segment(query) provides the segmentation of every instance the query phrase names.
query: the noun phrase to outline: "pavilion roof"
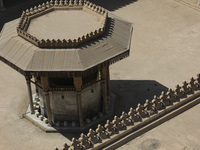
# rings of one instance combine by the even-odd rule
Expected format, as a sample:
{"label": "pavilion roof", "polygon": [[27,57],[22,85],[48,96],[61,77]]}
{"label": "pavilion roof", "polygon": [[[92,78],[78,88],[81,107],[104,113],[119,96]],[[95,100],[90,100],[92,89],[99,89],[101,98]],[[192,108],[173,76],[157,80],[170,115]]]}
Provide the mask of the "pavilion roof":
{"label": "pavilion roof", "polygon": [[41,72],[45,73],[58,72],[72,72],[70,73],[79,72],[83,72],[92,68],[99,67],[105,65],[109,65],[126,57],[129,55],[130,45],[132,33],[132,24],[117,17],[109,12],[106,26],[106,30],[103,36],[99,37],[96,39],[87,42],[77,47],[71,48],[40,48],[28,41],[18,35],[16,29],[19,23],[19,19],[14,20],[9,22],[5,24],[1,32],[0,37],[0,59],[13,68],[24,74],[28,72]]}

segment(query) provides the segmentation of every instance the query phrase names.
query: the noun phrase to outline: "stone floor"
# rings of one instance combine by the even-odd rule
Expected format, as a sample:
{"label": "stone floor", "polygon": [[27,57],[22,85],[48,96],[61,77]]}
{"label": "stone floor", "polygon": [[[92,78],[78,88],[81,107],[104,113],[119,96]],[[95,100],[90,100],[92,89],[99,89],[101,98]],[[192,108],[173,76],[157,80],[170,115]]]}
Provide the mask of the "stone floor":
{"label": "stone floor", "polygon": [[[176,84],[181,84],[183,80],[189,80],[189,78],[199,73],[200,43],[199,41],[200,37],[200,12],[184,5],[173,0],[137,0],[139,1],[129,0],[124,1],[118,0],[101,0],[96,2],[120,17],[126,20],[134,23],[134,28],[133,32],[130,57],[115,64],[111,67],[111,87],[113,92],[117,94],[118,98],[116,106],[116,115],[120,115],[121,111],[128,111],[130,107],[135,107],[139,102],[143,103],[147,98],[151,100],[154,95],[159,95],[163,90],[165,91],[169,88],[174,88]],[[26,149],[35,150],[53,149],[55,147],[61,147],[66,141],[68,144],[73,136],[79,136],[73,134],[45,133],[22,117],[26,110],[28,97],[26,88],[25,79],[21,75],[4,64],[0,62],[0,143],[0,149],[13,150],[11,149],[22,150]],[[145,149],[150,149],[153,145],[153,149],[179,149],[185,150],[193,149],[198,150],[199,146],[197,141],[200,139],[200,133],[197,125],[199,122],[198,116],[199,112],[199,105],[190,110],[154,129],[134,140],[126,146],[132,145],[132,147],[122,147],[118,149],[139,149],[138,147]],[[16,18],[15,12],[19,12],[20,6],[15,9],[7,9],[8,13],[4,12],[0,12],[0,25],[7,21]],[[191,139],[194,143],[194,147],[191,147]],[[188,141],[182,145],[180,144],[184,141]]]}
{"label": "stone floor", "polygon": [[200,136],[200,130],[199,126],[200,122],[199,116],[200,112],[200,104],[198,104],[198,105],[174,118],[157,127],[137,138],[117,149],[122,150],[130,150],[128,149],[135,150],[200,150],[200,142],[199,144]]}
{"label": "stone floor", "polygon": [[200,0],[175,0],[181,2],[194,6],[198,7],[199,1]]}

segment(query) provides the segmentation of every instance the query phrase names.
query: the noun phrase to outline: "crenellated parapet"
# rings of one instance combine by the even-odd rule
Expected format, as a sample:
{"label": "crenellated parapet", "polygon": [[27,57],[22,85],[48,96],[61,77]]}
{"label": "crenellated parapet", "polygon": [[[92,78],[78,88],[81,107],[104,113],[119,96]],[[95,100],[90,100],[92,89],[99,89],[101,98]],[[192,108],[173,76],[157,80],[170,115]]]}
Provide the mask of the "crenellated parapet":
{"label": "crenellated parapet", "polygon": [[[33,8],[28,9],[22,13],[17,30],[18,35],[35,45],[41,48],[74,48],[78,46],[91,40],[93,40],[101,36],[105,33],[106,24],[108,16],[108,14],[107,10],[88,1],[78,0],[54,0],[56,1],[51,0],[46,2],[41,5],[36,6]],[[57,10],[82,10],[88,13],[98,16],[99,19],[100,17],[100,26],[99,26],[94,30],[74,39],[39,39],[36,37],[27,32],[27,30],[29,26],[32,19],[39,17],[50,12],[54,11]],[[68,34],[67,32],[66,35]]]}
{"label": "crenellated parapet", "polygon": [[[107,120],[104,126],[99,124],[96,130],[89,129],[88,135],[82,133],[79,139],[73,138],[71,145],[65,144],[63,149],[102,149],[106,147],[106,146],[124,138],[127,134],[132,134],[138,130],[141,132],[141,128],[151,123],[153,127],[152,122],[157,120],[161,120],[160,118],[164,116],[169,113],[172,117],[172,111],[179,109],[174,113],[180,112],[180,108],[185,104],[190,103],[186,108],[187,109],[189,105],[192,105],[192,101],[196,99],[200,102],[199,95],[200,97],[200,74],[198,74],[196,78],[191,78],[188,82],[186,81],[183,82],[183,85],[176,85],[174,90],[170,89],[166,92],[162,91],[160,96],[155,96],[151,101],[147,99],[143,106],[141,103],[135,109],[131,107],[129,113],[122,112],[122,115],[120,117],[114,116],[113,121]],[[163,118],[162,118],[164,121],[168,119]],[[169,119],[169,116],[165,117]]]}

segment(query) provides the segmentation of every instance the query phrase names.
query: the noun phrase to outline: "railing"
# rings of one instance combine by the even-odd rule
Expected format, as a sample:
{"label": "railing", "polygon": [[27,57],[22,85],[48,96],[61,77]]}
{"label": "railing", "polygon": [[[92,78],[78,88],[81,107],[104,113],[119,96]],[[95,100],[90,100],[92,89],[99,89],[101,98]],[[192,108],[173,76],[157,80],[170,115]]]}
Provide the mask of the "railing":
{"label": "railing", "polygon": [[[96,130],[89,129],[88,134],[81,134],[79,139],[73,138],[71,145],[65,144],[63,149],[67,150],[70,149],[101,149],[105,146],[117,140],[118,140],[136,130],[154,121],[172,111],[200,96],[200,74],[198,74],[197,79],[191,78],[189,82],[184,81],[182,86],[177,85],[174,90],[170,89],[165,93],[163,91],[159,97],[155,96],[152,101],[146,100],[145,105],[138,104],[137,109],[130,108],[130,111],[128,113],[122,112],[122,116],[118,117],[116,115],[112,121],[107,120],[106,124],[103,126],[99,124]],[[60,150],[57,147],[56,150]]]}
{"label": "railing", "polygon": [[[105,33],[105,27],[107,22],[108,14],[107,10],[88,1],[84,0],[58,0],[60,1],[56,0],[55,1],[51,0],[50,3],[48,0],[47,2],[33,8],[28,9],[22,13],[17,30],[18,35],[27,40],[33,44],[41,48],[70,48],[79,46],[79,45],[101,36]],[[42,39],[40,40],[35,37],[27,32],[28,27],[31,21],[31,19],[33,19],[40,16],[55,10],[61,10],[76,9],[74,10],[81,9],[82,9],[85,8],[95,13],[101,17],[101,21],[99,27],[95,30],[75,39],[51,39],[53,40],[46,39]]]}

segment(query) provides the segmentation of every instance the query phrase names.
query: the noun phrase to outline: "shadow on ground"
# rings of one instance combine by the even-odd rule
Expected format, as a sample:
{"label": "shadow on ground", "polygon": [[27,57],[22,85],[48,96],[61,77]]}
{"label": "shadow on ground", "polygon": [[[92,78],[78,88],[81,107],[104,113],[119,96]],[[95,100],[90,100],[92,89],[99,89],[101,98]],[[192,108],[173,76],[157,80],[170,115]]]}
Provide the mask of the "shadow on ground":
{"label": "shadow on ground", "polygon": [[91,2],[96,4],[97,5],[101,6],[110,11],[114,11],[125,6],[137,1],[138,0],[88,0]]}
{"label": "shadow on ground", "polygon": [[21,15],[23,10],[24,12],[26,9],[30,9],[31,7],[38,6],[38,5],[44,3],[42,2],[46,2],[46,0],[33,0],[35,1],[29,0],[4,0],[4,5],[6,9],[7,10],[5,10],[1,12],[0,13],[0,32],[1,30],[2,29],[4,24],[15,19],[19,18]]}
{"label": "shadow on ground", "polygon": [[154,96],[154,95],[159,96],[163,90],[164,91],[167,92],[168,88],[161,84],[156,81],[152,80],[111,80],[111,89],[113,93],[117,96],[115,109],[114,114],[115,115],[120,116],[122,112],[122,111],[127,112],[130,110],[130,107],[136,108],[138,103],[143,104],[145,103],[146,99],[152,100]]}
{"label": "shadow on ground", "polygon": [[[113,115],[108,119],[112,120],[115,115],[119,117],[121,116],[121,114],[123,111],[128,113],[131,107],[136,108],[138,103],[143,104],[145,103],[146,99],[152,100],[154,96],[154,95],[159,96],[163,90],[164,91],[167,92],[168,88],[154,80],[111,80],[111,86],[112,94],[113,92],[116,96],[116,100],[115,107]],[[66,133],[60,133],[67,138],[67,139],[72,140],[73,137],[78,138],[80,138],[79,137],[81,133],[73,133],[73,135]],[[91,128],[96,129],[97,127],[97,125],[96,125]],[[87,129],[85,132],[82,133],[86,134],[88,133],[88,130]],[[100,124],[104,125],[105,123],[105,121]]]}
{"label": "shadow on ground", "polygon": [[[42,3],[48,1],[46,0],[33,0],[35,1],[29,0],[4,0],[4,5],[6,9],[5,11],[0,12],[0,31],[5,23],[11,21],[20,17],[22,13],[22,11],[26,11],[24,10],[29,9],[32,7],[37,6]],[[90,1],[109,10],[109,11],[113,11],[115,10],[123,7],[137,1],[138,0],[88,0]]]}

